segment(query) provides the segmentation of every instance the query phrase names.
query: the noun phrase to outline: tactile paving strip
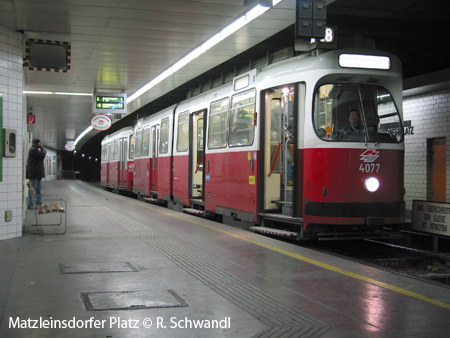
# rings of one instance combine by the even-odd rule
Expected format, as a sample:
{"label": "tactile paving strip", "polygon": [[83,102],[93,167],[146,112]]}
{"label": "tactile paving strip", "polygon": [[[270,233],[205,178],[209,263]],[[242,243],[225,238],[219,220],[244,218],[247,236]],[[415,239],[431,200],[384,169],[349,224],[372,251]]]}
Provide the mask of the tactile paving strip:
{"label": "tactile paving strip", "polygon": [[201,281],[210,288],[225,298],[249,313],[262,322],[268,325],[267,329],[254,336],[257,337],[320,337],[329,329],[327,325],[293,308],[287,306],[258,289],[211,264],[178,244],[139,222],[122,215],[108,207],[95,207],[96,210],[112,220],[120,224],[146,242],[159,250],[182,269]]}

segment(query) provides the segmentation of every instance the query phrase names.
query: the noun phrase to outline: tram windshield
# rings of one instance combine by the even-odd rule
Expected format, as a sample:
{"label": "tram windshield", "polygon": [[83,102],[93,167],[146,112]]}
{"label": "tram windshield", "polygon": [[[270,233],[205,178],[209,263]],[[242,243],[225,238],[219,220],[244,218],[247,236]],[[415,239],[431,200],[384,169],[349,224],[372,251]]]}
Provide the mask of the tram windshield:
{"label": "tram windshield", "polygon": [[403,141],[403,129],[399,113],[391,95],[385,88],[376,85],[354,84],[324,84],[318,88],[315,95],[314,108],[314,125],[317,135],[322,139],[335,142],[357,142],[390,143],[399,143]]}

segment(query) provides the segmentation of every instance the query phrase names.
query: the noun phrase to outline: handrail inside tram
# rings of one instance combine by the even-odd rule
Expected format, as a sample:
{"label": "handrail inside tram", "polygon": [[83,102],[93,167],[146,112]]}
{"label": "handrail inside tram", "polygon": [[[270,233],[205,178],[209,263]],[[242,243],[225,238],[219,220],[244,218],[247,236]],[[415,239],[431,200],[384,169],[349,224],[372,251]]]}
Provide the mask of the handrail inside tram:
{"label": "handrail inside tram", "polygon": [[282,142],[280,140],[276,151],[276,153],[272,163],[270,171],[268,175],[268,177],[270,177],[273,171],[277,157],[278,157],[279,151],[281,147]]}

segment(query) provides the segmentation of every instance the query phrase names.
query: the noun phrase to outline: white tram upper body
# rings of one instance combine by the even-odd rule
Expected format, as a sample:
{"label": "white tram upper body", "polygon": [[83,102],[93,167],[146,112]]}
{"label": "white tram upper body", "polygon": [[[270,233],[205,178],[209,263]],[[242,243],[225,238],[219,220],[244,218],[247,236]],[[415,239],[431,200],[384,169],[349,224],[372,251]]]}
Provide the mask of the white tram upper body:
{"label": "white tram upper body", "polygon": [[[239,75],[232,82],[205,92],[149,117],[135,127],[135,149],[152,149],[145,156],[154,158],[140,170],[139,157],[135,157],[134,189],[137,193],[167,201],[170,205],[223,215],[225,220],[288,229],[302,238],[351,230],[364,231],[404,223],[403,176],[402,78],[400,61],[392,55],[366,50],[335,50],[326,53],[299,56]],[[142,183],[144,176],[150,177],[153,190]],[[146,129],[154,136],[142,137],[137,136]],[[160,173],[152,175],[145,168],[156,168]],[[350,115],[357,115],[356,123],[350,124]]]}

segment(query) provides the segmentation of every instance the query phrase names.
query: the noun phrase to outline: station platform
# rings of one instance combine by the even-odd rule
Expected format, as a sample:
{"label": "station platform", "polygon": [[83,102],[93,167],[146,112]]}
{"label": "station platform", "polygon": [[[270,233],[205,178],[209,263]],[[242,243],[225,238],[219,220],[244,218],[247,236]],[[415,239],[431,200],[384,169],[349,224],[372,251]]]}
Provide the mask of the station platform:
{"label": "station platform", "polygon": [[[24,237],[0,241],[0,337],[263,337],[447,337],[450,330],[450,293],[448,289],[360,264],[240,229],[111,193],[77,180],[45,182],[45,195],[58,196],[65,201],[65,231],[56,231],[63,225],[33,225],[34,215],[27,215]],[[43,220],[47,215],[36,215]]]}

